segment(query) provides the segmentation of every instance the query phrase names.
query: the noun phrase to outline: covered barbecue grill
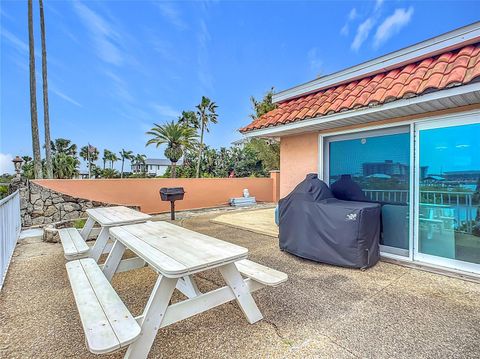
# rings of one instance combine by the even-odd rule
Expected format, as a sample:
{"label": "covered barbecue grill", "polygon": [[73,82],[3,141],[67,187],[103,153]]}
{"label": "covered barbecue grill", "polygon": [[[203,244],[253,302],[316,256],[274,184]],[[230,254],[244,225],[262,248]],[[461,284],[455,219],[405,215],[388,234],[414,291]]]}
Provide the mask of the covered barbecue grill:
{"label": "covered barbecue grill", "polygon": [[347,201],[336,199],[326,184],[318,178],[316,174],[309,174],[291,193],[279,201],[279,243],[281,249],[304,258],[335,265],[358,268],[366,268],[376,264],[379,258],[380,214],[380,205],[375,203]]}
{"label": "covered barbecue grill", "polygon": [[175,201],[178,200],[183,200],[185,192],[183,187],[175,187],[167,188],[165,187],[160,189],[160,194],[162,202],[163,201],[170,201],[171,207],[171,220],[175,220]]}

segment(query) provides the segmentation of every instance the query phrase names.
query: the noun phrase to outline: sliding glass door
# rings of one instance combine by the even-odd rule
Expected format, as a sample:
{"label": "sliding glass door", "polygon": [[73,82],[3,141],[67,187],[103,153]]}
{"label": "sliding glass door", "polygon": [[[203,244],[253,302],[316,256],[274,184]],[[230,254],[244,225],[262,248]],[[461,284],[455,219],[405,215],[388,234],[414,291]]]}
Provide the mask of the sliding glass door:
{"label": "sliding glass door", "polygon": [[415,216],[416,223],[414,259],[430,263],[473,272],[480,272],[480,120],[477,116],[470,118],[420,123],[416,125],[416,167]]}
{"label": "sliding glass door", "polygon": [[408,257],[410,244],[410,153],[410,126],[362,132],[358,133],[328,137],[324,139],[324,178],[330,186],[338,180],[354,182],[360,188],[364,195],[360,200],[380,203],[382,207],[381,238],[380,237],[381,250],[383,254],[388,253]]}

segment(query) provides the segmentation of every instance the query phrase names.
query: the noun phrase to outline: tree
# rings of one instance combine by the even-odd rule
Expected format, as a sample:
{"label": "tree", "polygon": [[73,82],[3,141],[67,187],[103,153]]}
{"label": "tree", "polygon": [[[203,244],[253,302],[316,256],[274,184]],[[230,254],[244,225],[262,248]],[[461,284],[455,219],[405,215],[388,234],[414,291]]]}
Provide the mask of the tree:
{"label": "tree", "polygon": [[76,144],[72,144],[70,140],[62,138],[58,138],[53,141],[51,141],[51,147],[53,156],[54,155],[58,153],[64,153],[71,156],[76,156],[77,150],[77,146]]}
{"label": "tree", "polygon": [[53,173],[55,178],[64,179],[68,179],[72,178],[78,174],[78,167],[80,163],[77,157],[69,155],[64,152],[60,152],[52,156]]}
{"label": "tree", "polygon": [[39,137],[38,120],[36,96],[36,83],[35,64],[34,43],[33,20],[33,15],[32,0],[28,0],[28,19],[29,41],[29,63],[30,85],[30,100],[31,122],[32,143],[34,163],[33,165],[34,169],[34,178],[42,178],[42,168]]}
{"label": "tree", "polygon": [[127,151],[123,149],[119,152],[121,159],[121,178],[123,178],[124,166],[124,161],[127,160],[131,160],[133,157],[133,152],[131,151]]}
{"label": "tree", "polygon": [[270,111],[274,110],[278,106],[274,103],[273,102],[274,88],[272,87],[264,96],[262,100],[258,101],[252,96],[250,100],[251,100],[252,107],[254,111],[254,114],[250,114],[250,117],[254,120],[260,117]]}
{"label": "tree", "polygon": [[194,111],[182,111],[182,113],[180,117],[179,115],[178,122],[178,123],[185,126],[195,128],[193,129],[198,130],[200,127],[200,123],[199,119]]}
{"label": "tree", "polygon": [[110,160],[112,152],[110,150],[106,149],[104,149],[103,154],[102,160],[103,162],[103,167],[104,171],[106,167],[106,162]]}
{"label": "tree", "polygon": [[217,105],[207,97],[202,96],[201,103],[196,106],[198,119],[200,123],[200,142],[198,150],[197,166],[196,171],[196,177],[199,178],[200,176],[200,166],[202,155],[203,147],[204,131],[209,132],[208,125],[210,122],[216,124],[217,122],[218,114],[216,113]]}
{"label": "tree", "polygon": [[110,168],[113,169],[114,163],[115,162],[119,160],[119,159],[116,155],[116,154],[112,152],[109,157],[110,164]]}
{"label": "tree", "polygon": [[42,57],[42,74],[44,114],[45,150],[46,158],[45,166],[46,168],[46,178],[53,178],[53,170],[51,149],[50,130],[49,112],[48,93],[47,66],[46,43],[45,24],[44,17],[44,13],[43,0],[39,0],[40,16],[41,35]]}
{"label": "tree", "polygon": [[101,172],[102,174],[102,178],[113,178],[118,177],[118,171],[112,168],[107,168]]}
{"label": "tree", "polygon": [[94,161],[98,160],[98,158],[99,152],[97,148],[88,144],[87,146],[83,146],[80,151],[80,157],[86,161],[89,172],[89,178],[91,178],[91,175],[92,165]]}
{"label": "tree", "polygon": [[28,179],[34,179],[35,177],[34,170],[34,166],[32,157],[28,156],[22,156],[22,158],[24,161],[24,163],[22,165],[22,176]]}
{"label": "tree", "polygon": [[155,144],[157,148],[161,145],[166,144],[165,156],[171,161],[171,177],[176,179],[176,164],[183,154],[185,149],[191,148],[197,136],[195,129],[183,125],[177,122],[172,121],[163,125],[153,124],[156,126],[146,133],[153,137],[145,144],[148,145]]}
{"label": "tree", "polygon": [[278,170],[280,165],[280,145],[278,141],[273,140],[269,139],[257,138],[252,138],[245,146],[246,148],[250,148],[256,153],[258,160],[262,161],[262,165],[266,173],[272,170]]}
{"label": "tree", "polygon": [[78,169],[80,162],[77,157],[77,148],[76,144],[72,144],[71,141],[63,138],[58,138],[51,142],[52,157],[53,177],[56,178],[72,178],[78,174]]}
{"label": "tree", "polygon": [[146,155],[144,154],[137,154],[133,157],[132,161],[132,165],[134,162],[137,166],[138,164],[139,169],[142,174],[145,172],[145,167]]}

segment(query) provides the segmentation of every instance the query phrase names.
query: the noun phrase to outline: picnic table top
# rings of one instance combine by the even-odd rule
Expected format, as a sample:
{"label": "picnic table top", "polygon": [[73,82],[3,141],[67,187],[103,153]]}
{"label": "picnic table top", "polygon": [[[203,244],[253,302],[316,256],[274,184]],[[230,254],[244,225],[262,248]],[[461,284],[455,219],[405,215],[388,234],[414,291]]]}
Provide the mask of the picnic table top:
{"label": "picnic table top", "polygon": [[246,258],[248,254],[248,249],[240,246],[183,228],[167,222],[150,222],[111,228],[110,235],[122,243],[164,276],[174,278],[191,274]]}
{"label": "picnic table top", "polygon": [[113,226],[125,224],[134,223],[144,222],[150,219],[152,217],[146,214],[129,208],[124,206],[116,206],[112,207],[107,207],[87,209],[86,213],[102,226]]}

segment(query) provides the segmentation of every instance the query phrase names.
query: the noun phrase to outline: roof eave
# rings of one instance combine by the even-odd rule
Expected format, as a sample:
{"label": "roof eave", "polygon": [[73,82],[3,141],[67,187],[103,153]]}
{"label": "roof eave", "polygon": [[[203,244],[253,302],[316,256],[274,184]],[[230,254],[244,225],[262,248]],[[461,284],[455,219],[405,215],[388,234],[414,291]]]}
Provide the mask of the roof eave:
{"label": "roof eave", "polygon": [[273,95],[273,102],[276,103],[302,96],[344,83],[393,69],[403,65],[421,60],[423,58],[432,56],[480,41],[480,22],[474,23],[438,36],[380,57],[317,79],[285,90]]}
{"label": "roof eave", "polygon": [[[469,84],[459,86],[441,90],[418,96],[411,98],[398,100],[372,107],[365,107],[334,114],[326,115],[300,121],[248,131],[242,134],[246,137],[269,137],[284,136],[317,130],[320,126],[331,128],[337,127],[336,121],[349,119],[353,124],[354,119],[364,116],[372,117],[372,123],[375,116],[379,114],[384,114],[386,119],[393,110],[405,108],[411,106],[422,106],[426,108],[424,105],[442,99],[449,99],[450,106],[445,105],[445,108],[454,108],[455,102],[452,101],[458,96],[464,96],[469,98],[469,104],[480,104],[480,82],[474,82]],[[431,111],[445,109],[443,108],[436,108]],[[369,123],[365,121],[359,121],[356,123]],[[442,102],[447,104],[447,100]]]}

